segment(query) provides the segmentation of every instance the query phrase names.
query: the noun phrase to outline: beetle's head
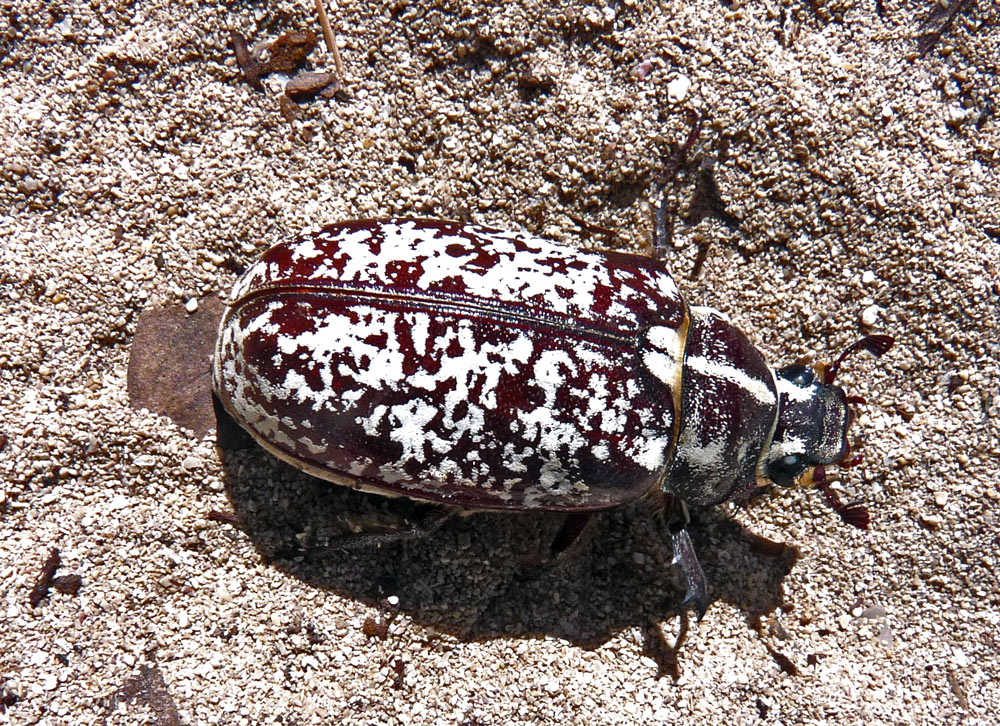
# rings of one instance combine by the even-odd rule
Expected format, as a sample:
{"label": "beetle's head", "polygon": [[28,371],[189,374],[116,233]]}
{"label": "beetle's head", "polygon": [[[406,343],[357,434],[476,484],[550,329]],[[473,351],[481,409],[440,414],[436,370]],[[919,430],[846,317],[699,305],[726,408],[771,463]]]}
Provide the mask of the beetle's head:
{"label": "beetle's head", "polygon": [[861,348],[879,356],[891,349],[893,340],[890,336],[872,335],[861,339],[845,349],[833,366],[817,365],[815,369],[800,365],[789,366],[776,371],[777,385],[780,398],[778,418],[771,441],[762,463],[765,476],[779,486],[819,486],[832,506],[846,522],[867,529],[868,515],[864,507],[840,504],[826,486],[825,466],[835,464],[845,467],[860,463],[860,458],[852,459],[847,434],[854,417],[850,406],[864,404],[862,397],[848,396],[834,381],[841,365],[848,355]]}

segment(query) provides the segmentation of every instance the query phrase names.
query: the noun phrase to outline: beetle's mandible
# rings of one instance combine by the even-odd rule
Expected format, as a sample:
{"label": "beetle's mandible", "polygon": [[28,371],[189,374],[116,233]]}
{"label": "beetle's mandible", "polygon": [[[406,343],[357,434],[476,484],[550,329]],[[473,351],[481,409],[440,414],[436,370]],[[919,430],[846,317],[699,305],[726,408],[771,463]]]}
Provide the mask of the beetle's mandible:
{"label": "beetle's mandible", "polygon": [[[214,390],[227,412],[270,452],[310,474],[367,491],[437,502],[459,509],[594,512],[664,492],[687,504],[708,505],[744,498],[759,486],[819,483],[846,522],[867,526],[864,507],[840,505],[825,486],[823,466],[849,463],[848,432],[856,399],[833,382],[843,357],[860,347],[880,355],[893,344],[889,336],[867,336],[848,348],[833,366],[771,368],[745,335],[714,310],[687,305],[662,261],[626,253],[581,251],[527,235],[460,223],[415,218],[341,222],[270,248],[237,282],[220,328],[213,366]],[[681,517],[670,526],[676,564],[680,564],[689,601],[702,615],[708,603],[707,588]]]}

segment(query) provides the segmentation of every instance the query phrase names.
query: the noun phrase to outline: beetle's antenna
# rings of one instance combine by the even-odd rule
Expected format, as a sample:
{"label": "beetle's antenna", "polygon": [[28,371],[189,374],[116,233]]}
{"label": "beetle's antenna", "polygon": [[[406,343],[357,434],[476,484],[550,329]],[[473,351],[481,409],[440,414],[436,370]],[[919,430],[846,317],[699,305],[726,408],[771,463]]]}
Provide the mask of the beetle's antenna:
{"label": "beetle's antenna", "polygon": [[848,356],[858,350],[863,349],[877,356],[881,356],[890,350],[894,343],[894,337],[886,335],[870,335],[862,338],[847,347],[841,354],[835,363],[824,370],[824,383],[828,385],[833,383],[839,371],[841,365]]}
{"label": "beetle's antenna", "polygon": [[840,501],[830,487],[826,477],[824,466],[817,466],[813,473],[813,482],[822,493],[827,503],[840,517],[842,521],[855,527],[866,530],[869,528],[870,518],[868,508],[858,503],[845,504]]}

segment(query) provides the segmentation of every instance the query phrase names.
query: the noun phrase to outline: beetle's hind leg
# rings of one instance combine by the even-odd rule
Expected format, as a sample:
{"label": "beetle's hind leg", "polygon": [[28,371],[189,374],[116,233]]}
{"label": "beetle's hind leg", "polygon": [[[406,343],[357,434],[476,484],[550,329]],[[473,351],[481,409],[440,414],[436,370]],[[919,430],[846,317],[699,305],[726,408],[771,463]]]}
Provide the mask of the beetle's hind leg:
{"label": "beetle's hind leg", "polygon": [[420,539],[432,535],[462,510],[449,507],[432,506],[422,513],[421,517],[410,522],[406,526],[383,531],[350,533],[332,537],[319,547],[310,548],[309,554],[325,554],[330,552],[369,547],[375,547]]}
{"label": "beetle's hind leg", "polygon": [[676,499],[676,505],[669,507],[664,511],[661,521],[670,537],[673,556],[671,564],[679,567],[685,592],[685,597],[681,604],[682,609],[690,605],[694,607],[699,621],[703,618],[709,603],[707,581],[696,554],[688,532],[688,526],[690,519],[686,504]]}

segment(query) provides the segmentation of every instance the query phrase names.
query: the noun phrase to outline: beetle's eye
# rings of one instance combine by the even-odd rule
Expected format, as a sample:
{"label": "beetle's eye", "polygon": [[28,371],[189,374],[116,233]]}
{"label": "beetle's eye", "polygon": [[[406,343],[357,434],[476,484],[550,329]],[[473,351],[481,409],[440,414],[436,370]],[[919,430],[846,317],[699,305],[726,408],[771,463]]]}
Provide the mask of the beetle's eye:
{"label": "beetle's eye", "polygon": [[811,368],[803,365],[793,365],[781,369],[778,373],[781,377],[800,387],[808,387],[814,382],[815,376]]}
{"label": "beetle's eye", "polygon": [[803,457],[796,454],[784,456],[771,463],[768,468],[768,476],[774,483],[784,487],[791,487],[795,485],[795,479],[806,469],[806,463]]}

